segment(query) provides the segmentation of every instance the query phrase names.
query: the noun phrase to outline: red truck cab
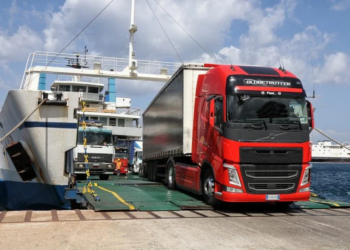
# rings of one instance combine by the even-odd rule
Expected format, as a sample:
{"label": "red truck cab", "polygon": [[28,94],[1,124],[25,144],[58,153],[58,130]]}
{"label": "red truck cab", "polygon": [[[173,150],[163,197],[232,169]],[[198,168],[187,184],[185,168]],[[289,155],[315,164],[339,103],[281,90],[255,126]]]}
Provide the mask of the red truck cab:
{"label": "red truck cab", "polygon": [[313,126],[312,105],[305,100],[306,95],[300,80],[287,70],[262,67],[240,66],[219,66],[212,65],[212,69],[198,78],[195,104],[195,108],[198,112],[194,120],[193,150],[192,161],[201,164],[201,169],[203,182],[203,190],[206,201],[211,204],[215,204],[215,199],[227,202],[264,202],[268,201],[289,202],[305,200],[309,200],[310,192],[310,166],[311,157],[309,135]]}

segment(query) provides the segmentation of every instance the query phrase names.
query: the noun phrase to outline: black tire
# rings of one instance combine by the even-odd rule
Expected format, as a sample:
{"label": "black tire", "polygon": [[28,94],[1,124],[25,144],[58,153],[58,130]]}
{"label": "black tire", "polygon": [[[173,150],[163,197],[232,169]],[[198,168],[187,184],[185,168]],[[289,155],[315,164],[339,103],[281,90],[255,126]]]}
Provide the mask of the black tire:
{"label": "black tire", "polygon": [[175,170],[175,169],[172,162],[171,161],[168,165],[168,171],[166,177],[167,175],[167,184],[169,189],[174,190],[176,187]]}
{"label": "black tire", "polygon": [[109,179],[109,175],[102,174],[104,175],[99,175],[100,180],[108,180]]}
{"label": "black tire", "polygon": [[215,188],[215,182],[214,175],[211,169],[208,169],[203,176],[202,181],[202,190],[204,202],[209,205],[213,207],[217,207],[220,205],[220,201],[216,199],[214,195]]}

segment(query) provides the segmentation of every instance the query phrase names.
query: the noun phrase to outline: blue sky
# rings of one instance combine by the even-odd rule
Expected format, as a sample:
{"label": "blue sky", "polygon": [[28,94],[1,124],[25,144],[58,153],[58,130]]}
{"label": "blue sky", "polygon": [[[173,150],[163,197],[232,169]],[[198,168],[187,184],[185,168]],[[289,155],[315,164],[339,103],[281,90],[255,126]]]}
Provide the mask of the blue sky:
{"label": "blue sky", "polygon": [[[349,30],[350,18],[350,0],[330,0],[318,1],[296,0],[267,1],[251,0],[226,0],[218,1],[202,0],[184,1],[156,0],[214,57],[216,62],[228,63],[230,58],[234,64],[246,64],[278,67],[278,58],[282,59],[286,68],[298,76],[311,96],[314,84],[317,98],[309,100],[316,106],[315,118],[317,127],[342,142],[350,141],[348,101],[350,92],[350,34]],[[33,1],[13,0],[1,2],[0,11],[0,107],[5,100],[8,90],[18,88],[20,83],[28,54],[35,51],[59,51],[111,0],[59,0],[47,1],[41,0]],[[130,0],[115,0],[109,7],[65,52],[82,51],[86,44],[90,52],[104,56],[128,57],[128,30],[130,23]],[[178,61],[179,60],[145,1],[136,0],[136,22],[138,29],[135,39],[136,58],[145,60]],[[154,0],[148,0],[168,34],[184,62],[212,62],[211,58],[202,51],[167,15]],[[144,109],[162,86],[162,83],[142,82],[130,82],[117,81],[117,96],[132,97],[132,105]],[[312,136],[313,141],[326,139],[313,131]]]}

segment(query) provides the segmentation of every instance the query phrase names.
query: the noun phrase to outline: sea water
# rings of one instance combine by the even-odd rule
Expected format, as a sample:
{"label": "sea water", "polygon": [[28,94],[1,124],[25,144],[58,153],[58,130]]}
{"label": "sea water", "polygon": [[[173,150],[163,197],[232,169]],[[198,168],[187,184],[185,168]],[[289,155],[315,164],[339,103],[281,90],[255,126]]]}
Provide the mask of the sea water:
{"label": "sea water", "polygon": [[320,195],[328,199],[338,201],[350,202],[350,163],[314,163],[311,172],[311,192]]}

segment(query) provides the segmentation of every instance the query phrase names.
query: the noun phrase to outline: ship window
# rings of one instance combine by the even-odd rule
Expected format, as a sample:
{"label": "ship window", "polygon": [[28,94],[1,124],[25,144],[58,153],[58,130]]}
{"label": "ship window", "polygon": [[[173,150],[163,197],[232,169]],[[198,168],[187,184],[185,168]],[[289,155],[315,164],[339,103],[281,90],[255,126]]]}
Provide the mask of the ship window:
{"label": "ship window", "polygon": [[107,117],[100,117],[100,121],[103,122],[104,125],[107,125]]}
{"label": "ship window", "polygon": [[109,118],[109,126],[116,126],[116,118]]}
{"label": "ship window", "polygon": [[70,92],[70,85],[59,85],[59,91],[65,91]]}
{"label": "ship window", "polygon": [[86,92],[86,86],[77,86],[73,85],[72,88],[72,92]]}
{"label": "ship window", "polygon": [[124,127],[125,125],[125,119],[118,119],[118,127]]}
{"label": "ship window", "polygon": [[97,87],[88,87],[88,93],[99,93],[99,88]]}

